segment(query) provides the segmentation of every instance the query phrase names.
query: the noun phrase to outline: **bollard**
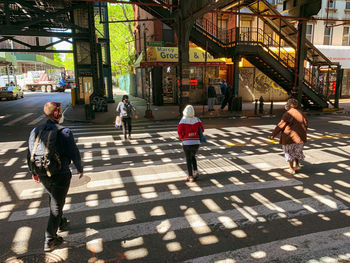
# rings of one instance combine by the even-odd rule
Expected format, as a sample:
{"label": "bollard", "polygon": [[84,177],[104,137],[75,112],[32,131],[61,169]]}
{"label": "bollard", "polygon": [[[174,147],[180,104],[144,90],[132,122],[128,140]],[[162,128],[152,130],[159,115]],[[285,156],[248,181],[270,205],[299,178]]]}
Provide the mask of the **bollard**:
{"label": "bollard", "polygon": [[261,96],[259,100],[260,104],[259,105],[259,113],[262,114],[263,114],[263,110],[264,100],[262,96]]}
{"label": "bollard", "polygon": [[270,107],[270,115],[274,114],[273,113],[273,100],[271,100]]}
{"label": "bollard", "polygon": [[257,115],[258,105],[258,99],[255,99],[255,106],[254,115]]}

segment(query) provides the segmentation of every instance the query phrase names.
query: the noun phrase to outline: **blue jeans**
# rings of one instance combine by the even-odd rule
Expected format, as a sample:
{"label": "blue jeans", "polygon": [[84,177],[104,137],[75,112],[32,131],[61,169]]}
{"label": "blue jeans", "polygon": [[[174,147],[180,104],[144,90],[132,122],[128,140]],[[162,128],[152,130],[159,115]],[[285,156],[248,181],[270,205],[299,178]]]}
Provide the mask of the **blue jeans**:
{"label": "blue jeans", "polygon": [[50,214],[47,227],[45,234],[45,241],[48,242],[53,239],[57,237],[57,231],[60,225],[63,213],[63,207],[65,203],[65,199],[69,189],[71,177],[71,173],[63,175],[52,175],[52,177],[42,176],[39,177],[41,182],[49,195]]}

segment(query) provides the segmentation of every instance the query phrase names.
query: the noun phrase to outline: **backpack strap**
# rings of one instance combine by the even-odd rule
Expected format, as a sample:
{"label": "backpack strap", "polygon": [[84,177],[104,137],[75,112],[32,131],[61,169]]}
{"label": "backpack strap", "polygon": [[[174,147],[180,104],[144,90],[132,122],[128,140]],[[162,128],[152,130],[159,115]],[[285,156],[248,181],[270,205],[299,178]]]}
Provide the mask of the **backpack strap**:
{"label": "backpack strap", "polygon": [[32,165],[34,161],[34,155],[36,150],[38,146],[39,141],[41,133],[41,129],[35,138],[35,141],[33,147],[30,157],[30,168],[32,172],[34,170]]}
{"label": "backpack strap", "polygon": [[49,170],[48,171],[47,158],[49,151],[48,147],[49,147],[51,135],[52,134],[52,130],[50,130],[47,141],[45,148],[44,162],[44,166],[46,170],[47,176],[50,177],[51,177],[51,174]]}
{"label": "backpack strap", "polygon": [[42,131],[41,129],[36,137],[33,148],[31,153],[31,157],[30,159],[33,163],[34,159],[34,156],[35,152],[37,149],[40,137]]}

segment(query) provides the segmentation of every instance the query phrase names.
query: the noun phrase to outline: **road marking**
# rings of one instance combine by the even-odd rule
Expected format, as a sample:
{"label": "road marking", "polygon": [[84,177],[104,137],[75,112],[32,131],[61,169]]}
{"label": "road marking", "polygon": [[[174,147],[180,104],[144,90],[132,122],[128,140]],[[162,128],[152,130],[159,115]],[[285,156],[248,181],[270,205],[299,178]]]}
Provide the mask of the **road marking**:
{"label": "road marking", "polygon": [[4,126],[11,126],[16,123],[22,120],[27,118],[32,115],[34,114],[32,113],[28,113],[11,121],[5,124]]}
{"label": "road marking", "polygon": [[27,124],[30,125],[35,125],[45,118],[45,117],[46,116],[42,115],[40,116],[29,123]]}
{"label": "road marking", "polygon": [[[159,192],[149,193],[149,195],[136,195],[128,196],[127,193],[119,192],[118,196],[108,199],[98,200],[98,204],[92,208],[94,209],[102,209],[120,206],[131,205],[173,199],[174,197],[183,198],[206,195],[221,193],[247,191],[261,189],[275,188],[302,185],[302,182],[294,179],[289,180],[275,180],[263,182],[252,182],[240,185],[230,184],[223,187],[214,186],[204,187],[197,189],[199,187],[194,187],[187,189],[179,190],[180,194],[175,194],[171,192]],[[33,218],[37,218],[44,217],[48,215],[49,208],[49,207],[36,209],[35,213],[30,213],[31,209],[13,212],[8,221],[14,221],[27,220]],[[92,207],[87,205],[84,201],[83,203],[67,204],[64,208],[65,214],[72,213],[77,213],[85,211],[90,211]],[[336,201],[337,205],[340,202]]]}
{"label": "road marking", "polygon": [[[346,227],[338,229],[319,232],[303,235],[286,239],[279,240],[267,243],[225,252],[210,255],[196,258],[185,261],[184,263],[220,262],[225,262],[229,263],[238,262],[252,263],[259,262],[272,262],[276,261],[281,262],[335,262],[343,262],[342,260],[350,259],[349,249],[350,243],[350,227]],[[319,254],[319,258],[326,256],[325,260],[317,261],[314,254]],[[333,259],[331,255],[336,255]],[[340,254],[346,254],[342,257]]]}
{"label": "road marking", "polygon": [[[270,210],[267,206],[263,205],[252,206],[249,210],[239,207],[240,208],[225,211],[196,214],[194,209],[185,212],[185,217],[168,218],[164,220],[159,220],[150,222],[135,224],[129,224],[124,226],[101,229],[97,229],[87,228],[84,232],[73,234],[64,233],[65,239],[70,242],[85,243],[95,239],[100,238],[105,242],[116,240],[124,240],[146,235],[159,234],[164,234],[171,231],[192,228],[196,233],[196,229],[202,231],[205,226],[209,232],[210,230],[209,225],[221,224],[227,229],[235,229],[242,226],[251,225],[260,222],[272,221],[276,219],[283,218],[296,217],[308,215],[316,213],[324,213],[336,210],[319,202],[313,198],[303,198],[296,202],[291,200],[276,202],[275,205],[283,209],[284,213],[274,210]],[[329,196],[322,196],[325,198],[330,199],[337,203],[337,209],[347,209],[347,206]],[[309,207],[315,208],[313,209],[306,209]],[[255,212],[251,214],[248,210]],[[199,261],[201,262],[212,262],[210,261]],[[242,213],[243,209],[245,213]],[[247,217],[249,214],[249,220]]]}

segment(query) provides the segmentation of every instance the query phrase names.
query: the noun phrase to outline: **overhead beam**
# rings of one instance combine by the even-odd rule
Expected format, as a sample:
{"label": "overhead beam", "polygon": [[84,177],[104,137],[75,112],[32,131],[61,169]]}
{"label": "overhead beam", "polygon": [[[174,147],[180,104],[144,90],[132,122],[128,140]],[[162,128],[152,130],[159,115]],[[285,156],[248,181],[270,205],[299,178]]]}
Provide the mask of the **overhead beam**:
{"label": "overhead beam", "polygon": [[37,52],[44,53],[73,53],[73,50],[50,50],[44,49],[40,47],[41,48],[29,49],[12,49],[2,48],[1,47],[0,52],[16,52],[35,53],[39,53]]}
{"label": "overhead beam", "polygon": [[233,2],[235,2],[231,0],[219,0],[219,1],[211,3],[200,9],[192,13],[189,17],[185,19],[185,23],[189,22],[187,21],[192,21],[215,9],[219,9],[224,6]]}
{"label": "overhead beam", "polygon": [[11,37],[16,36],[30,36],[47,37],[68,38],[84,39],[88,39],[88,33],[75,33],[59,32],[39,31],[34,31],[32,30],[24,31],[16,29],[9,29],[2,27],[0,29],[0,36],[4,36],[3,37],[7,36]]}
{"label": "overhead beam", "polygon": [[150,6],[167,7],[173,7],[175,8],[179,6],[177,5],[167,4],[151,3],[147,3],[131,1],[124,1],[106,0],[76,0],[72,2],[104,2],[108,3],[125,4],[129,4],[143,6]]}

